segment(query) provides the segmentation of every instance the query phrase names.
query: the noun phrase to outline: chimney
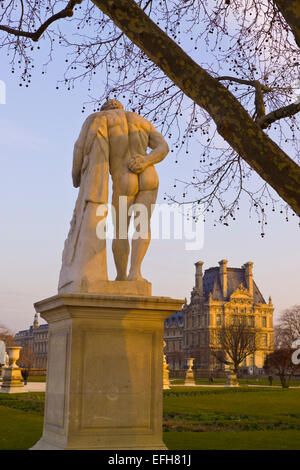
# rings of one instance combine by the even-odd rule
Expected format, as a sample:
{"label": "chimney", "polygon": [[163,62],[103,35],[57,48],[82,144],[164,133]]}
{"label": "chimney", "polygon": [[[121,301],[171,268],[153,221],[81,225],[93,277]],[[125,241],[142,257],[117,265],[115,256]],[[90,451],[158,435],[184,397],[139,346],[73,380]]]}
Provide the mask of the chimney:
{"label": "chimney", "polygon": [[245,272],[245,276],[247,285],[247,287],[251,296],[253,296],[253,275],[252,270],[253,266],[253,262],[248,262],[243,265],[243,267]]}
{"label": "chimney", "polygon": [[221,260],[219,263],[220,269],[219,267],[219,271],[221,286],[224,300],[226,297],[227,299],[227,265],[228,261],[226,260]]}
{"label": "chimney", "polygon": [[195,263],[196,270],[195,275],[195,288],[199,293],[202,297],[203,293],[203,274],[202,270],[203,262],[201,261],[197,261],[199,262]]}

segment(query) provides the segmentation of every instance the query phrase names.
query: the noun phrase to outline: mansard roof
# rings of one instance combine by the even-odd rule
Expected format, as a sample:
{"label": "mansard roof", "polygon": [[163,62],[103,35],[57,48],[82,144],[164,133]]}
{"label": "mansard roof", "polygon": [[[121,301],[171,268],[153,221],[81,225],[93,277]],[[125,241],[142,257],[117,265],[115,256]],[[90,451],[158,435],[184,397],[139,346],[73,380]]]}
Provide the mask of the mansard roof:
{"label": "mansard roof", "polygon": [[[203,277],[203,294],[206,300],[208,300],[210,294],[212,294],[212,300],[223,301],[228,300],[230,296],[235,290],[239,288],[241,284],[247,289],[247,285],[245,275],[245,270],[242,268],[227,268],[227,296],[225,299],[223,296],[219,274],[219,267],[213,267],[206,270]],[[262,295],[255,282],[253,280],[253,303],[266,303]]]}
{"label": "mansard roof", "polygon": [[181,311],[176,311],[176,312],[166,319],[164,323],[166,327],[171,327],[169,326],[173,323],[177,325],[183,323],[183,312]]}

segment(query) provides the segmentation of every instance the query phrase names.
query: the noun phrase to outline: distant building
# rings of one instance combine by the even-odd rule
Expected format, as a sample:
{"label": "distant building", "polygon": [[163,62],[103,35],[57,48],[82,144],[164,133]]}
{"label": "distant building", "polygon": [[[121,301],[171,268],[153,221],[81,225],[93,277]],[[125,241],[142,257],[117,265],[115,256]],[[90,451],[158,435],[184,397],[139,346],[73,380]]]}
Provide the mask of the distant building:
{"label": "distant building", "polygon": [[164,338],[166,343],[165,352],[167,356],[167,360],[169,371],[170,369],[177,370],[184,369],[185,363],[185,358],[182,353],[183,349],[183,328],[184,324],[182,311],[176,312],[165,321],[165,336]]}
{"label": "distant building", "polygon": [[[165,321],[165,340],[167,344],[165,350],[169,369],[181,369],[188,358],[195,358],[194,366],[200,375],[207,375],[213,372],[224,371],[224,366],[217,361],[213,352],[219,348],[218,339],[218,331],[222,326],[226,322],[244,318],[248,325],[254,328],[259,332],[261,339],[260,349],[252,355],[247,357],[241,367],[247,373],[262,373],[265,356],[273,350],[273,315],[274,309],[271,299],[266,303],[254,280],[252,271],[253,263],[249,262],[238,268],[227,267],[227,260],[221,260],[218,267],[212,267],[206,270],[203,277],[202,267],[203,261],[196,263],[195,285],[191,293],[191,300],[189,304],[185,304],[181,312],[177,312]],[[182,346],[180,351],[178,347],[180,343]]]}
{"label": "distant building", "polygon": [[33,353],[34,362],[33,367],[36,368],[46,368],[47,364],[47,355],[48,333],[48,324],[39,325],[38,320],[38,314],[36,313],[34,317],[33,325],[31,325],[29,329],[20,331],[15,335],[15,344],[24,348],[29,348]]}

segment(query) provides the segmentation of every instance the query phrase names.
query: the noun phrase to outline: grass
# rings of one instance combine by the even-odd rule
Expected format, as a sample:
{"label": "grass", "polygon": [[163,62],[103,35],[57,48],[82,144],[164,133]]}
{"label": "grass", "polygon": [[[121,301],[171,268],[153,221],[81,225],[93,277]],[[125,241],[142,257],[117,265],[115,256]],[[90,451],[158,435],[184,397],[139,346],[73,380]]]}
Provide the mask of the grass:
{"label": "grass", "polygon": [[300,418],[300,389],[288,389],[248,388],[244,387],[236,388],[214,388],[216,389],[203,388],[200,390],[193,387],[177,387],[172,390],[165,392],[164,407],[164,412],[167,413],[176,410],[176,413],[184,413],[197,414],[204,411],[225,413],[231,415],[245,415],[261,417],[271,416],[273,418],[282,414],[287,415],[291,413]]}
{"label": "grass", "polygon": [[46,382],[46,376],[29,376],[27,380],[29,382]]}
{"label": "grass", "polygon": [[[168,448],[172,450],[209,449],[283,449],[300,450],[300,389],[255,388],[246,386],[237,388],[182,387],[178,386],[164,392],[164,440]],[[45,393],[36,393],[12,394],[0,394],[0,449],[27,449],[31,446],[40,438],[42,431],[44,399]]]}
{"label": "grass", "polygon": [[44,393],[25,393],[23,394],[0,394],[0,450],[21,450],[28,449],[36,443],[41,436],[43,424]]}
{"label": "grass", "polygon": [[178,386],[164,393],[164,440],[169,449],[294,449],[300,449],[300,389],[291,389],[287,390],[266,388],[251,388],[247,387],[233,388],[206,388],[182,387]]}
{"label": "grass", "polygon": [[28,382],[46,382],[46,376],[29,376],[28,378]]}
{"label": "grass", "polygon": [[43,416],[44,409],[44,405],[45,393],[41,392],[34,392],[30,393],[22,393],[12,394],[0,393],[0,405],[2,410],[2,407],[13,408],[22,411],[34,413]]}
{"label": "grass", "polygon": [[243,432],[225,432],[221,433],[201,432],[176,432],[164,433],[163,439],[169,450],[275,450],[299,450],[300,435],[300,431],[281,431],[280,433],[276,431],[247,431]]}
{"label": "grass", "polygon": [[[254,378],[248,377],[250,378],[239,378],[238,380],[240,385],[250,385],[269,386],[269,381],[267,377]],[[196,385],[210,385],[209,378],[196,378]],[[226,378],[214,378],[213,385],[226,385]],[[171,379],[171,385],[179,385],[184,383],[184,379]],[[300,386],[300,380],[298,377],[290,381],[290,386]],[[272,386],[281,386],[280,379],[273,379]]]}
{"label": "grass", "polygon": [[0,406],[0,450],[19,450],[28,449],[34,445],[39,439],[42,433],[43,421],[43,417],[38,414],[25,412]]}

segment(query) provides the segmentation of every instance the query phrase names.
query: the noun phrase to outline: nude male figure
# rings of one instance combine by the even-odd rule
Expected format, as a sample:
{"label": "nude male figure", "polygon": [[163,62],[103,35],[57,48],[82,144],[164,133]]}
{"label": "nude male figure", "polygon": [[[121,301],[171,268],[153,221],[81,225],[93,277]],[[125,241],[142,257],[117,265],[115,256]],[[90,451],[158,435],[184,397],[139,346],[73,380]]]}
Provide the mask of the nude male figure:
{"label": "nude male figure", "polygon": [[[129,280],[134,281],[143,280],[141,273],[141,264],[150,242],[150,224],[151,212],[156,200],[158,188],[158,177],[153,165],[164,159],[169,149],[163,137],[150,122],[137,114],[124,110],[122,104],[116,100],[109,100],[102,106],[101,111],[90,115],[84,123],[74,147],[72,175],[74,187],[79,187],[79,192],[72,218],[69,233],[64,246],[58,289],[59,293],[70,292],[99,292],[102,282],[108,281],[105,230],[100,237],[96,228],[105,226],[107,211],[109,180],[110,171],[113,183],[112,203],[115,210],[115,236],[112,247],[117,273],[116,280],[121,281]],[[127,213],[137,204],[142,205],[143,212],[147,214],[147,229],[142,234],[140,229],[133,238],[130,270],[127,278],[127,268],[129,253],[128,228],[131,216]],[[135,209],[135,224],[137,228],[140,215]],[[99,216],[98,208],[106,208]],[[153,150],[147,154],[148,146]],[[124,216],[124,201],[126,211]]]}
{"label": "nude male figure", "polygon": [[[102,106],[101,111],[105,111],[108,125],[110,152],[109,150],[109,167],[113,183],[112,205],[115,209],[115,230],[116,236],[113,241],[112,246],[117,273],[116,281],[132,280],[143,280],[141,273],[141,264],[149,245],[151,237],[150,228],[150,220],[153,208],[156,201],[159,181],[154,165],[164,159],[168,153],[169,148],[163,137],[149,121],[132,112],[124,111],[122,104],[116,100],[110,100]],[[142,238],[133,236],[130,269],[127,277],[127,268],[129,253],[129,242],[127,236],[120,239],[120,217],[119,210],[121,201],[126,203],[128,211],[133,205],[142,204],[147,212],[147,233],[142,233]],[[128,235],[130,216],[127,211],[126,234]],[[148,146],[153,150],[147,154]],[[135,222],[139,214],[135,213]]]}

